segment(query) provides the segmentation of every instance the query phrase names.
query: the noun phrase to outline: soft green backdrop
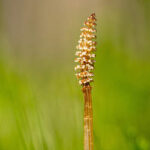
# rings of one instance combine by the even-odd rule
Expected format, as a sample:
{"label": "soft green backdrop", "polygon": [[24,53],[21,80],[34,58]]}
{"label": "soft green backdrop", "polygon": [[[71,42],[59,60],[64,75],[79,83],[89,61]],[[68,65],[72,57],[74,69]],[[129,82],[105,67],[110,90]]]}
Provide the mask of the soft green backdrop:
{"label": "soft green backdrop", "polygon": [[75,47],[79,38],[80,30],[85,19],[95,10],[97,18],[97,49],[96,56],[95,74],[92,94],[93,98],[94,122],[94,150],[150,150],[150,0],[135,0],[131,1],[127,0],[114,0],[110,2],[94,0],[92,1],[70,1],[66,0],[58,1],[47,1],[23,0],[22,3],[17,0],[12,1],[10,0],[5,1],[1,1],[0,30],[0,128],[0,150],[79,150],[83,149],[83,95],[76,79],[74,69]]}

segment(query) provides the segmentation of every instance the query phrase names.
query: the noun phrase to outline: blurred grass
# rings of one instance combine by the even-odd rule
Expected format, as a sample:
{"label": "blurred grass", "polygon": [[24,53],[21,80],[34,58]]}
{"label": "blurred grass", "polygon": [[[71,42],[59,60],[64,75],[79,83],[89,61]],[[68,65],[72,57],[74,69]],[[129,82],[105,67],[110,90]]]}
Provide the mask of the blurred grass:
{"label": "blurred grass", "polygon": [[[58,48],[56,55],[48,56],[49,60],[45,60],[40,57],[40,52],[37,52],[38,57],[34,61],[34,56],[28,52],[30,59],[28,55],[24,58],[16,56],[17,52],[10,51],[9,42],[3,46],[4,41],[1,40],[0,57],[0,150],[79,150],[83,149],[83,99],[80,87],[74,75],[74,66],[73,59],[75,43],[77,31],[72,31],[73,26],[69,31],[64,42],[69,45],[67,50],[60,52]],[[149,1],[138,1],[141,7],[134,2],[125,1],[122,5],[128,6],[131,5],[127,11],[125,7],[120,7],[120,10],[114,9],[117,5],[112,5],[109,10],[98,18],[98,39],[97,54],[95,68],[95,74],[93,88],[94,129],[94,142],[95,150],[150,150],[150,65],[149,52],[150,46],[149,41],[150,37],[149,30]],[[26,54],[21,51],[20,53]],[[57,45],[58,43],[53,43]]]}
{"label": "blurred grass", "polygon": [[[21,72],[16,68],[12,67],[7,59],[1,59],[0,64],[0,144],[0,150],[18,149],[35,150],[60,149],[65,150],[82,149],[83,139],[82,141],[83,107],[82,94],[72,71],[69,72],[62,69],[56,70],[56,72],[50,71],[46,74],[42,76],[34,74],[28,76],[26,72]],[[97,51],[97,58],[95,73],[95,81],[93,89],[94,124],[95,149],[112,150],[117,150],[121,149],[126,150],[150,150],[150,118],[149,120],[150,112],[150,82],[149,78],[150,76],[149,61],[130,58],[125,51],[117,51],[114,47],[113,43],[109,43],[109,41],[103,41]]]}

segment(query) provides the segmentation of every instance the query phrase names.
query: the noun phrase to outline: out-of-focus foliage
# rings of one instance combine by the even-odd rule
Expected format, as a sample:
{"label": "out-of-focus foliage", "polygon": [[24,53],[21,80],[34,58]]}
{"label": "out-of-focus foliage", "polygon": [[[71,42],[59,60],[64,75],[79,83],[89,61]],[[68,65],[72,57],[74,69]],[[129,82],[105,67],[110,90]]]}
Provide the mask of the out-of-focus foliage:
{"label": "out-of-focus foliage", "polygon": [[[0,32],[2,33],[0,37],[0,119],[0,150],[79,150],[83,149],[83,99],[81,89],[76,79],[73,69],[75,65],[73,61],[74,57],[75,49],[79,35],[81,25],[90,13],[95,9],[97,16],[97,38],[97,54],[95,68],[95,79],[93,87],[94,131],[94,142],[95,150],[150,150],[150,51],[150,27],[150,3],[148,0],[142,1],[138,0],[128,1],[113,1],[109,2],[101,1],[87,1],[87,5],[83,2],[68,1],[64,0],[60,5],[66,8],[64,14],[62,10],[55,11],[52,16],[57,19],[47,26],[44,21],[36,21],[41,17],[33,4],[37,2],[32,0],[33,14],[36,15],[32,18],[29,13],[24,13],[19,16],[15,12],[10,16],[9,11],[23,12],[27,12],[26,9],[17,10],[10,5],[11,1],[3,1],[1,8],[2,8]],[[19,24],[19,19],[16,18],[30,18],[30,25],[45,26],[39,32],[33,28],[27,31],[31,34],[24,33],[24,29],[28,23],[24,21],[19,28],[14,26]],[[38,3],[38,8],[42,8],[38,11],[48,11],[49,5],[46,6],[46,1]],[[56,2],[50,1],[54,8],[57,9]],[[16,8],[23,5],[16,0]],[[46,29],[49,31],[46,38],[43,34],[42,31],[46,34]],[[48,39],[51,46],[46,46]],[[52,28],[57,36],[52,31],[48,28]],[[65,23],[62,19],[70,21]],[[75,11],[74,7],[79,9]],[[30,37],[35,38],[33,41]],[[60,16],[65,18],[59,18]]]}

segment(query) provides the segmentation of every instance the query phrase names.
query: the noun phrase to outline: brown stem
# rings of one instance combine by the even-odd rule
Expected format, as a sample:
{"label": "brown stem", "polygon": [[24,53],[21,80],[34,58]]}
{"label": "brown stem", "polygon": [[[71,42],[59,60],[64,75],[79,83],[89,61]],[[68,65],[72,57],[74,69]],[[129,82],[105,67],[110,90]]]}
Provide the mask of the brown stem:
{"label": "brown stem", "polygon": [[82,90],[83,90],[84,96],[84,150],[93,150],[93,116],[92,103],[91,90],[91,86],[89,85],[85,86],[84,86]]}

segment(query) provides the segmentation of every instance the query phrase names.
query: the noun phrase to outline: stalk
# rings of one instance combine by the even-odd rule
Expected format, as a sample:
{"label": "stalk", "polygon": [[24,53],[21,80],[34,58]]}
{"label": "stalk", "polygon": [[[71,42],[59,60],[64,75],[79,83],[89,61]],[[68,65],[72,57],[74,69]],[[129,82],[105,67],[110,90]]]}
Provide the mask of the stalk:
{"label": "stalk", "polygon": [[91,90],[91,86],[87,85],[89,86],[84,86],[82,90],[84,95],[84,150],[93,150],[93,116],[92,103]]}

